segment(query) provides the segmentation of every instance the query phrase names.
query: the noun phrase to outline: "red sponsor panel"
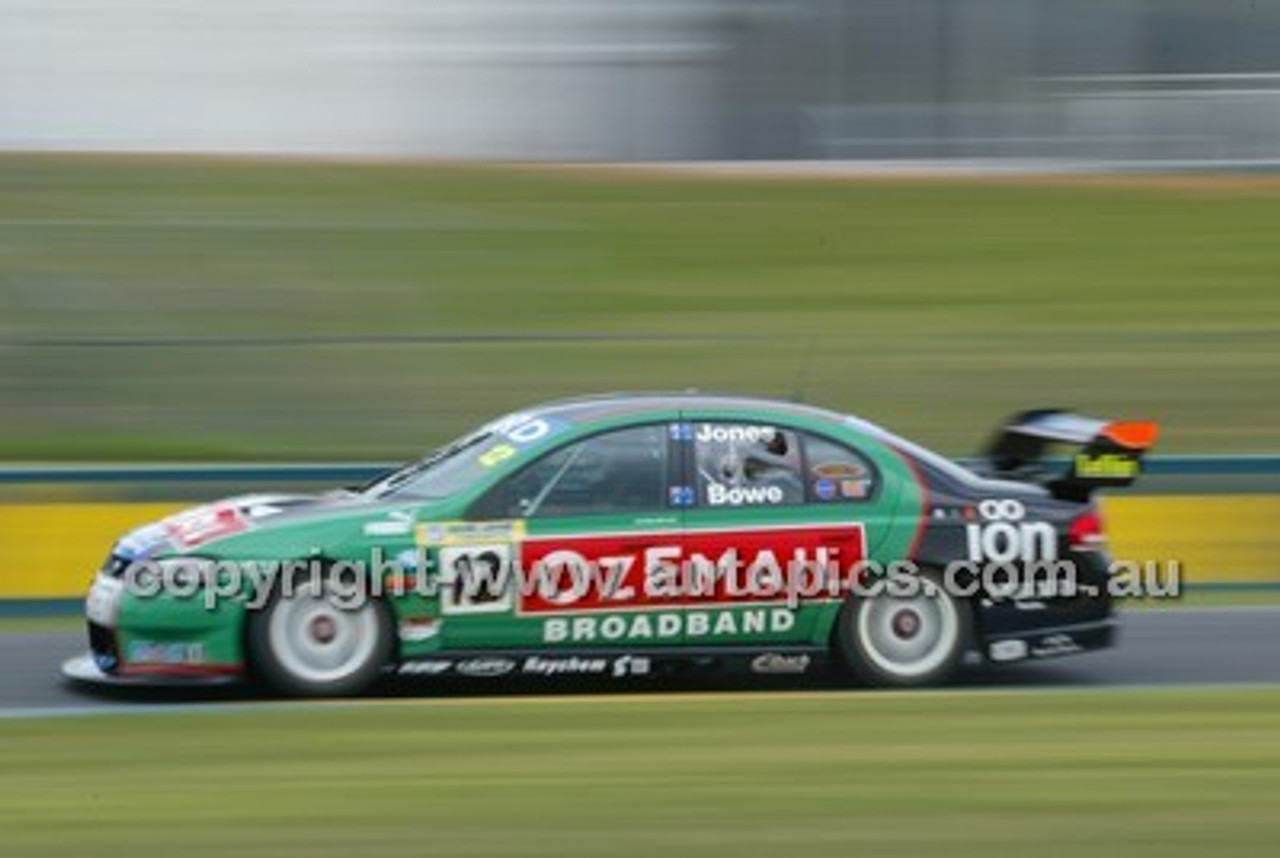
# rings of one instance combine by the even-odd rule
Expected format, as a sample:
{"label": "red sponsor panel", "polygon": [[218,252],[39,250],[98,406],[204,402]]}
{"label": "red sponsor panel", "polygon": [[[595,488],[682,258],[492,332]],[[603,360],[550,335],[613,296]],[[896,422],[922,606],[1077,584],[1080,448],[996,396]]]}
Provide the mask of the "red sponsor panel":
{"label": "red sponsor panel", "polygon": [[758,529],[702,531],[526,539],[521,545],[522,578],[519,611],[528,615],[583,611],[664,608],[838,597],[842,573],[865,558],[865,536],[861,524]]}
{"label": "red sponsor panel", "polygon": [[210,541],[232,535],[247,529],[248,521],[236,507],[227,505],[221,506],[214,505],[201,507],[170,517],[163,522],[166,533],[180,548],[192,548]]}

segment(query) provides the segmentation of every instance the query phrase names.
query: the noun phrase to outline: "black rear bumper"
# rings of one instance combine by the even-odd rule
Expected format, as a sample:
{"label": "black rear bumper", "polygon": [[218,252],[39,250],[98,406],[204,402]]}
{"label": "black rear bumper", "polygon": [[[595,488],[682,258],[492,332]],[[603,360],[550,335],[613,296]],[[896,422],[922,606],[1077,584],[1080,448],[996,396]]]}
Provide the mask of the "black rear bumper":
{"label": "black rear bumper", "polygon": [[1118,624],[1114,618],[1108,618],[1078,623],[1043,627],[987,636],[982,640],[980,649],[985,660],[996,663],[1003,663],[1034,659],[1052,658],[1106,648],[1114,645],[1118,636]]}

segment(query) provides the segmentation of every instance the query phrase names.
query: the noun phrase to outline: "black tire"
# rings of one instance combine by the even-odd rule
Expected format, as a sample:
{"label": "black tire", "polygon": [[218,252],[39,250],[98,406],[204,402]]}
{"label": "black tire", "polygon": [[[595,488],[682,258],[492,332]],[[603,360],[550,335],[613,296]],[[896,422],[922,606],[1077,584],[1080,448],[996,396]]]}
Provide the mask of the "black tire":
{"label": "black tire", "polygon": [[973,638],[973,616],[971,604],[946,592],[936,574],[928,572],[920,574],[918,591],[914,598],[894,598],[892,587],[870,596],[851,595],[842,607],[837,619],[834,646],[838,659],[864,684],[882,687],[920,687],[940,684],[953,675],[961,663]]}
{"label": "black tire", "polygon": [[381,674],[392,656],[394,623],[389,607],[379,599],[366,598],[355,608],[344,607],[341,599],[336,599],[327,579],[302,577],[288,587],[278,587],[263,608],[249,614],[246,630],[246,647],[252,674],[275,692],[297,697],[337,697],[357,694],[368,688]]}

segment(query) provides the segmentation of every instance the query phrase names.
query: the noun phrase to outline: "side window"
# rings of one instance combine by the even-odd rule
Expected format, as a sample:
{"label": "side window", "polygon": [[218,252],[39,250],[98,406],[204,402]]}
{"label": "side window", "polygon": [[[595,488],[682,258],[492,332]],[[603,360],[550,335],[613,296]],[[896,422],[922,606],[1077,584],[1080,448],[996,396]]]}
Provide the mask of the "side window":
{"label": "side window", "polygon": [[723,422],[699,422],[694,424],[695,457],[700,505],[707,507],[742,507],[779,506],[803,503],[805,495],[800,447],[795,432],[769,425]]}
{"label": "side window", "polygon": [[498,487],[498,496],[484,506],[496,516],[511,518],[541,518],[601,514],[660,511],[666,509],[667,433],[665,425],[635,427],[595,436],[552,452],[531,464]]}
{"label": "side window", "polygon": [[867,500],[873,495],[875,488],[875,470],[863,457],[846,447],[821,437],[806,434],[804,439],[807,469],[806,477],[807,489],[810,500],[817,503],[835,503]]}

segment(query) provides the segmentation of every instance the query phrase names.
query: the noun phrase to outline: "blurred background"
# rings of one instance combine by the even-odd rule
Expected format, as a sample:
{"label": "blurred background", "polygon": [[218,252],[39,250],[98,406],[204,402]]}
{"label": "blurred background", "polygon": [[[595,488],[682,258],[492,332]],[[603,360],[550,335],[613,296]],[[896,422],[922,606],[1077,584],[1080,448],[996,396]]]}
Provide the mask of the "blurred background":
{"label": "blurred background", "polygon": [[[74,598],[113,534],[178,504],[253,488],[318,488],[362,479],[378,463],[411,459],[495,416],[550,398],[610,390],[695,388],[801,399],[860,415],[953,456],[974,454],[1005,415],[1030,407],[1070,407],[1111,418],[1156,419],[1165,427],[1158,453],[1233,456],[1280,451],[1280,180],[1269,169],[1280,153],[1280,4],[1221,0],[683,0],[679,2],[410,0],[0,0],[0,461],[0,528],[44,538],[0,538],[1,594]],[[1194,560],[1201,583],[1279,586],[1280,458],[1159,464],[1137,490],[1166,497],[1108,501],[1118,547],[1132,556]],[[133,463],[262,463],[258,471],[142,473]],[[129,463],[111,475],[76,469],[78,463]],[[274,463],[318,463],[318,468],[280,472]],[[144,511],[119,499],[169,504]]]}
{"label": "blurred background", "polygon": [[[0,759],[0,823],[6,854],[399,855],[423,850],[470,855],[834,854],[967,855],[1274,855],[1280,794],[1276,613],[1280,582],[1280,50],[1280,1],[1230,0],[0,0]],[[793,694],[638,694],[600,699],[455,698],[354,706],[129,710],[129,718],[49,718],[105,704],[58,685],[57,661],[82,649],[85,586],[118,535],[201,500],[252,490],[327,490],[428,450],[490,418],[547,398],[609,390],[691,388],[797,398],[871,419],[951,456],[973,454],[1009,412],[1043,405],[1163,424],[1150,474],[1103,504],[1118,557],[1181,562],[1187,599],[1124,607],[1120,649],[920,696],[803,690]]]}
{"label": "blurred background", "polygon": [[[1280,155],[1280,4],[1224,0],[684,0],[680,2],[244,0],[0,0],[0,150],[0,281],[0,456],[12,459],[402,459],[529,400],[593,390],[699,387],[803,398],[863,414],[952,453],[967,452],[1005,411],[1055,403],[1167,420],[1166,451],[1253,452],[1277,449],[1275,390],[1280,386],[1277,183],[1259,172]],[[1215,175],[1132,178],[1135,173],[1176,168],[1230,168]],[[643,164],[648,169],[554,168],[550,163]]]}
{"label": "blurred background", "polygon": [[1068,405],[1116,416],[1158,417],[1170,426],[1163,450],[1222,453],[1275,451],[1280,380],[1279,185],[1262,171],[1280,155],[1280,4],[1224,0],[683,0],[679,2],[246,0],[0,0],[0,268],[0,456],[11,459],[395,459],[413,456],[491,416],[542,398],[595,390],[696,387],[798,397],[862,414],[951,453],[969,452],[1004,413],[1033,405]]}
{"label": "blurred background", "polygon": [[1252,0],[558,0],[531,4],[504,0],[111,0],[2,0],[0,15],[0,144],[6,148],[376,154],[435,158],[548,160],[1024,158],[1198,164],[1276,162],[1280,127],[1280,5]]}

